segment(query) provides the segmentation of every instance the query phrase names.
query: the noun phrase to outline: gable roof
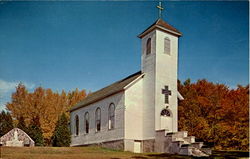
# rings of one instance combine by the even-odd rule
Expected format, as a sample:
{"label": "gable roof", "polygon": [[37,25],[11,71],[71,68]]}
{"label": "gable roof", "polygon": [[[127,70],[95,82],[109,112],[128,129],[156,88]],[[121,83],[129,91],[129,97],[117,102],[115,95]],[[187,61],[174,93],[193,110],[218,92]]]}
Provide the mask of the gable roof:
{"label": "gable roof", "polygon": [[14,136],[14,132],[16,131],[19,133],[17,134],[21,134],[22,135],[18,135],[18,140],[24,141],[24,144],[31,144],[29,145],[34,146],[35,142],[33,141],[29,135],[22,130],[18,128],[14,128],[8,132],[4,135],[0,137],[0,143],[6,143],[6,141],[8,141],[12,140],[13,136]]}
{"label": "gable roof", "polygon": [[178,36],[182,36],[182,33],[177,30],[177,29],[170,25],[168,23],[161,19],[157,19],[154,23],[145,30],[139,35],[137,36],[140,38],[144,37],[146,35],[153,30],[156,29],[163,30],[161,31],[167,32],[174,35]]}
{"label": "gable roof", "polygon": [[124,87],[126,86],[135,80],[142,75],[141,71],[138,72],[133,74],[123,79],[112,84],[97,91],[90,94],[85,98],[77,104],[70,109],[69,111],[71,112],[75,110],[86,106],[92,103],[94,103],[109,96],[113,95],[119,92],[124,91]]}

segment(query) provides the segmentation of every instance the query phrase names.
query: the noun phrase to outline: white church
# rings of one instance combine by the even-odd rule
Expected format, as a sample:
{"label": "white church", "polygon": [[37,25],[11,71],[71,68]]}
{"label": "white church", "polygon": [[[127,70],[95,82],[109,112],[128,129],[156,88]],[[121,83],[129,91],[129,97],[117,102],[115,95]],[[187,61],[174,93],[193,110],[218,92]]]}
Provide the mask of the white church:
{"label": "white church", "polygon": [[83,100],[71,108],[70,113],[71,133],[71,146],[77,146],[98,145],[109,148],[139,153],[148,152],[158,152],[176,154],[199,156],[206,156],[211,154],[211,149],[203,147],[203,142],[196,142],[194,136],[188,136],[187,131],[178,131],[178,100],[184,99],[178,91],[177,86],[178,54],[178,39],[183,35],[179,31],[160,18],[140,34],[138,36],[141,40],[141,71],[135,73],[108,86],[90,94]]}

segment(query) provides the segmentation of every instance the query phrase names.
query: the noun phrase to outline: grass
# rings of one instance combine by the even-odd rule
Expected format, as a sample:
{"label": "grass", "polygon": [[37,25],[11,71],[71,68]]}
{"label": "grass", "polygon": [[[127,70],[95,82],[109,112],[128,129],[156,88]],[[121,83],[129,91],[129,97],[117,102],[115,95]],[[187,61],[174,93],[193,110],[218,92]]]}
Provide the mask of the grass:
{"label": "grass", "polygon": [[[192,157],[176,155],[172,155],[156,153],[149,153],[139,154],[128,152],[113,150],[97,147],[0,147],[0,158],[3,159],[131,159],[186,159],[191,159]],[[209,159],[226,159],[242,157],[248,158],[248,152],[228,151],[215,151]]]}
{"label": "grass", "polygon": [[126,159],[130,158],[135,159],[154,159],[158,158],[171,159],[177,158],[175,159],[192,159],[189,157],[183,156],[171,155],[157,156],[161,154],[154,153],[140,154],[139,154],[128,152],[113,150],[97,147],[44,147],[1,147],[1,155],[2,159]]}

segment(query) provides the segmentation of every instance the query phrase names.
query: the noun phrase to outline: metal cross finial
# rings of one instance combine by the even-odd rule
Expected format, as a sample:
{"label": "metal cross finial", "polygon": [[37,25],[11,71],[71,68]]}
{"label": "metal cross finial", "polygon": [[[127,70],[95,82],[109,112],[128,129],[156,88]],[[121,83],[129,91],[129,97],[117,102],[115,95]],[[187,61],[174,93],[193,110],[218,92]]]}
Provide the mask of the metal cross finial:
{"label": "metal cross finial", "polygon": [[163,17],[162,16],[161,13],[162,15],[162,10],[164,9],[161,4],[161,2],[158,3],[160,4],[156,7],[159,9],[159,18]]}

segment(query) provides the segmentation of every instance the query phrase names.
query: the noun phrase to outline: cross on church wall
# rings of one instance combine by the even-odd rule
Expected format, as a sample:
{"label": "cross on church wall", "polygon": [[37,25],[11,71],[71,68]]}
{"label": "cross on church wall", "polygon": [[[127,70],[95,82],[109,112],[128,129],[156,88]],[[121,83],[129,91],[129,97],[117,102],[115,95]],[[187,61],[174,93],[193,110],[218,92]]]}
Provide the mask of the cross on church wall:
{"label": "cross on church wall", "polygon": [[171,91],[168,89],[168,85],[167,87],[166,85],[164,89],[162,89],[162,94],[166,95],[165,96],[165,103],[168,104],[169,102],[169,95],[171,95]]}

